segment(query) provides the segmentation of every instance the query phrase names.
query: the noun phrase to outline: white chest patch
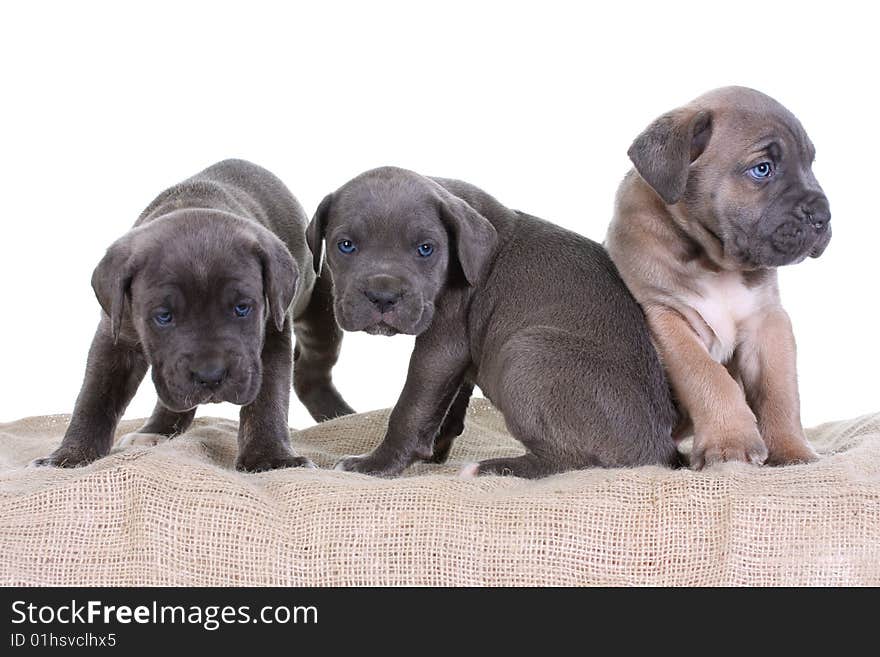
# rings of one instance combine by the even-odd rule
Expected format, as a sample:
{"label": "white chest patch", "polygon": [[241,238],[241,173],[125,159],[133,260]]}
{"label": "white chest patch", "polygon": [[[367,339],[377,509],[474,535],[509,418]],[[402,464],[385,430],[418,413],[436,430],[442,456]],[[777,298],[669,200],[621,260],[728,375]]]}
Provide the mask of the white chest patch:
{"label": "white chest patch", "polygon": [[697,331],[706,337],[706,345],[713,359],[723,363],[729,360],[738,343],[738,337],[741,324],[755,313],[759,305],[759,295],[745,285],[741,275],[735,272],[722,272],[706,278],[702,287],[702,295],[689,297],[687,301],[692,308],[697,311],[711,331],[707,336],[705,330]]}

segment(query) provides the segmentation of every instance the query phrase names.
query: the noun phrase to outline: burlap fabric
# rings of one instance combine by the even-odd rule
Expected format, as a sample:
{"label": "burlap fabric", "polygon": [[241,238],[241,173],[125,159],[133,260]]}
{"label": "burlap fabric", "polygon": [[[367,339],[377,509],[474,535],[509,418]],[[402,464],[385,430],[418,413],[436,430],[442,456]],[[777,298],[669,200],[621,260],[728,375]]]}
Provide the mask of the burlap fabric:
{"label": "burlap fabric", "polygon": [[[46,454],[58,443],[68,420],[66,416],[31,418],[0,426],[0,583],[11,585],[880,585],[880,414],[824,425],[808,432],[824,459],[818,464],[774,469],[731,464],[700,473],[653,468],[581,471],[534,481],[495,477],[464,481],[454,476],[462,462],[522,451],[505,431],[501,417],[483,400],[473,401],[465,433],[455,445],[448,466],[419,465],[398,480],[382,480],[329,470],[286,470],[250,476],[233,471],[236,423],[201,417],[184,436],[154,448],[129,448],[76,471],[24,467],[32,458]],[[388,415],[384,410],[341,419],[292,434],[297,449],[325,468],[342,455],[366,451],[380,439]],[[139,422],[126,422],[119,433],[135,429]]]}

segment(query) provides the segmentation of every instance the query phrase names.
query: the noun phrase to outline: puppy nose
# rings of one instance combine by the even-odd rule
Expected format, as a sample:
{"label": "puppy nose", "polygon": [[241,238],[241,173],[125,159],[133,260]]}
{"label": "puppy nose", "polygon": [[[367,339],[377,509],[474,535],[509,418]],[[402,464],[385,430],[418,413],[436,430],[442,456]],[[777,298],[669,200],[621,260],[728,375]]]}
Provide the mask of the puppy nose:
{"label": "puppy nose", "polygon": [[818,195],[800,204],[799,209],[799,214],[802,220],[809,224],[817,231],[823,231],[827,226],[831,218],[829,203],[824,195]]}
{"label": "puppy nose", "polygon": [[381,313],[385,313],[389,309],[395,305],[402,296],[399,291],[368,291],[370,290],[364,292],[365,296],[376,306]]}
{"label": "puppy nose", "polygon": [[227,375],[227,371],[224,366],[215,364],[210,364],[191,369],[191,374],[194,382],[201,386],[209,388],[216,388],[221,384]]}

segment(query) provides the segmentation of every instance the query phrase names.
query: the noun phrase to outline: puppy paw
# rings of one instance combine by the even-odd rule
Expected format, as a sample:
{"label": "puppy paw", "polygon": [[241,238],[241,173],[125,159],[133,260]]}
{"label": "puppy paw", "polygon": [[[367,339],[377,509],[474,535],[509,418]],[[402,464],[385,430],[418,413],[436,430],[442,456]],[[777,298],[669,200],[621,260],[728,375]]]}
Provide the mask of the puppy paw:
{"label": "puppy paw", "polygon": [[333,470],[347,472],[357,472],[356,466],[358,462],[362,461],[368,454],[363,454],[361,455],[349,455],[342,458],[334,465]]}
{"label": "puppy paw", "polygon": [[479,474],[480,470],[480,464],[477,462],[472,462],[464,465],[460,470],[458,474],[459,478],[466,479],[476,478]]}
{"label": "puppy paw", "polygon": [[123,435],[116,445],[121,448],[138,447],[151,447],[168,441],[172,438],[161,434],[151,433],[134,432]]}
{"label": "puppy paw", "polygon": [[348,472],[352,472],[380,477],[393,477],[398,475],[402,469],[390,464],[379,463],[368,454],[357,456],[349,456],[342,459],[334,465],[334,470]]}
{"label": "puppy paw", "polygon": [[252,473],[263,472],[277,469],[303,467],[312,469],[316,468],[315,464],[309,459],[305,457],[295,455],[291,454],[267,454],[239,455],[235,466],[237,470]]}
{"label": "puppy paw", "polygon": [[764,463],[768,456],[768,450],[758,431],[754,428],[741,430],[734,432],[727,432],[708,438],[701,439],[695,437],[693,450],[690,459],[692,469],[699,470],[720,463],[737,461],[759,465]]}
{"label": "puppy paw", "polygon": [[769,455],[766,462],[767,465],[776,466],[781,466],[812,463],[818,461],[820,457],[805,440],[797,439],[784,441],[770,441],[772,446],[769,450]]}
{"label": "puppy paw", "polygon": [[33,460],[29,465],[31,467],[49,467],[72,468],[84,466],[89,464],[101,457],[96,451],[87,449],[65,448],[59,448],[49,456]]}

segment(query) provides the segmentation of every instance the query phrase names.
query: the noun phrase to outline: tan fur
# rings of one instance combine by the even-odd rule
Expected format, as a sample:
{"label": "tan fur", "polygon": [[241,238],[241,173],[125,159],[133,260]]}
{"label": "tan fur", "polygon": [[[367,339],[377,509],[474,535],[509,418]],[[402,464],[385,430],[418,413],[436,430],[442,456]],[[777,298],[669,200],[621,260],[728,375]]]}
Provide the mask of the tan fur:
{"label": "tan fur", "polygon": [[[781,465],[815,460],[817,456],[806,441],[800,419],[796,372],[796,348],[790,320],[781,305],[775,268],[746,267],[726,252],[715,210],[722,203],[746,206],[758,202],[728,178],[729,161],[740,156],[754,137],[767,128],[761,111],[726,115],[740,104],[757,102],[748,90],[726,89],[696,100],[691,111],[710,109],[713,119],[713,134],[706,149],[699,156],[701,169],[679,202],[667,204],[635,170],[629,173],[621,185],[606,245],[625,282],[642,305],[684,419],[677,438],[683,438],[692,422],[694,441],[693,463],[695,467],[731,460]],[[778,112],[775,102],[769,99],[767,114],[785,125],[791,115]]]}

